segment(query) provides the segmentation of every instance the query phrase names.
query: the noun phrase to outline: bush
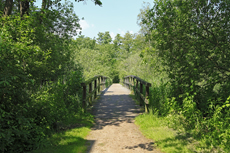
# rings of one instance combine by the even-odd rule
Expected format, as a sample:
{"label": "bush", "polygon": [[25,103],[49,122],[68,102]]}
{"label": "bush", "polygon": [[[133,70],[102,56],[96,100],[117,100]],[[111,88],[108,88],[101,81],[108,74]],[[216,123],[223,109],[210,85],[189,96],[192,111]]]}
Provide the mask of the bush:
{"label": "bush", "polygon": [[[71,58],[72,52],[68,47],[70,40],[67,41],[45,31],[43,25],[40,25],[35,17],[25,17],[24,20],[16,16],[13,16],[5,18],[1,18],[0,25],[1,32],[0,37],[0,124],[0,152],[23,152],[39,148],[44,146],[46,138],[50,136],[52,132],[57,130],[62,121],[74,115],[79,111],[81,107],[79,94],[81,95],[81,83],[83,79],[81,67],[73,62]],[[47,40],[46,44],[40,41],[41,38],[43,41]]]}

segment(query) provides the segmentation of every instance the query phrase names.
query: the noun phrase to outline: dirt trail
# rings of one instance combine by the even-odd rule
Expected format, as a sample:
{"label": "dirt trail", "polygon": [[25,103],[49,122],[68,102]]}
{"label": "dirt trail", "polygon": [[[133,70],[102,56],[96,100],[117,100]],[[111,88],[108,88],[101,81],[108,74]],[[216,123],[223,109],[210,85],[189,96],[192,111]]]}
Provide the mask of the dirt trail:
{"label": "dirt trail", "polygon": [[140,112],[139,107],[135,105],[134,101],[132,99],[129,95],[130,91],[119,84],[113,84],[100,98],[93,108],[92,113],[96,116],[96,121],[95,125],[90,133],[87,138],[88,142],[89,142],[88,153],[153,153],[159,153],[161,152],[153,147],[153,142],[142,135],[138,128],[134,123],[134,119]]}

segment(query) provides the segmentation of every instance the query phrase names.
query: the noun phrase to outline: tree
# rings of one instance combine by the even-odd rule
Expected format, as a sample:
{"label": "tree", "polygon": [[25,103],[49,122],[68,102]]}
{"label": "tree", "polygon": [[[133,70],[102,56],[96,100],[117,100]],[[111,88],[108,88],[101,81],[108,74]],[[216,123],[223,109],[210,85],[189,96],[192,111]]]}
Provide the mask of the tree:
{"label": "tree", "polygon": [[[5,4],[3,8],[3,5],[1,4],[4,4],[4,0],[1,0],[0,7],[0,9],[4,8],[3,12],[3,15],[6,16],[10,15],[11,14],[14,3],[18,4],[18,9],[19,7],[18,11],[20,12],[21,17],[25,14],[29,15],[30,7],[30,5],[34,6],[33,5],[34,2],[33,2],[29,0],[20,0],[13,2],[13,0],[5,0]],[[44,11],[49,9],[51,7],[55,5],[60,5],[61,0],[56,0],[58,1],[52,0],[54,1],[50,0],[42,0],[42,7],[41,5],[42,11],[40,12],[44,13]],[[95,4],[96,5],[102,6],[102,2],[99,0],[92,0]],[[84,0],[74,0],[77,2],[86,1]]]}
{"label": "tree", "polygon": [[145,24],[148,19],[146,16],[147,11],[149,11],[151,6],[150,7],[150,3],[143,2],[142,7],[142,9],[140,9],[140,12],[137,17],[137,24],[141,27],[140,32],[141,34],[145,35],[150,34],[150,30],[147,28],[149,28],[148,25]]}
{"label": "tree", "polygon": [[121,47],[128,53],[130,53],[133,46],[133,36],[129,31],[126,33],[125,34],[122,41],[122,46]]}
{"label": "tree", "polygon": [[118,50],[122,44],[122,39],[123,39],[120,34],[118,34],[115,36],[115,40],[114,38],[113,43],[115,50]]}
{"label": "tree", "polygon": [[[0,152],[26,152],[43,146],[46,139],[51,135],[53,131],[57,130],[57,123],[68,119],[72,116],[81,111],[81,105],[79,101],[81,96],[81,82],[83,81],[82,68],[73,58],[76,53],[72,49],[72,37],[77,34],[76,30],[80,29],[79,19],[73,11],[73,5],[68,0],[61,4],[60,0],[55,1],[47,0],[43,0],[41,8],[34,7],[34,2],[27,0],[17,0],[13,2],[12,0],[0,0],[0,10],[2,14],[0,18],[0,102],[0,109],[1,113],[0,118]],[[96,43],[94,39],[91,46],[93,49]],[[101,5],[99,0],[94,0],[95,3]]]}
{"label": "tree", "polygon": [[6,16],[10,15],[13,7],[13,0],[6,0],[5,2],[4,11],[3,12],[4,16]]}
{"label": "tree", "polygon": [[98,35],[98,36],[97,40],[99,44],[108,44],[112,42],[112,39],[109,33],[109,31],[104,32],[106,33],[99,32]]}
{"label": "tree", "polygon": [[195,93],[194,99],[197,108],[202,112],[204,116],[208,115],[206,110],[208,109],[210,101],[215,100],[215,104],[219,103],[223,104],[230,94],[228,92],[230,87],[229,83],[230,79],[229,73],[230,71],[228,67],[230,54],[229,50],[230,46],[229,41],[229,18],[226,17],[230,14],[229,9],[230,3],[227,1],[191,1],[193,0],[185,1],[177,1],[165,0],[163,1],[157,1],[152,9],[148,10],[144,22],[150,31],[151,30],[156,32],[152,33],[152,37],[156,42],[155,47],[159,50],[159,54],[163,59],[168,68],[168,73],[171,79],[171,83],[173,87],[173,96],[177,97],[177,101],[181,106],[183,103],[183,99],[187,96],[187,92],[194,96]]}

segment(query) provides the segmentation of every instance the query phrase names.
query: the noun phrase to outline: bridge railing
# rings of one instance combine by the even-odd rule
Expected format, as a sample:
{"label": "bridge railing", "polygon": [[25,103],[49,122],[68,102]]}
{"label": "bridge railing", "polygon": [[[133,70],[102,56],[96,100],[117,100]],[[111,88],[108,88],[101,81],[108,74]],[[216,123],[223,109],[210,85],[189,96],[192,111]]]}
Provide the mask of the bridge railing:
{"label": "bridge railing", "polygon": [[[123,78],[123,82],[124,86],[130,89],[130,90],[134,90],[134,94],[135,94],[137,98],[140,103],[140,106],[143,106],[144,103],[145,108],[145,112],[149,112],[149,87],[151,87],[151,83],[145,81],[138,77],[133,75],[128,75],[130,76],[127,76]],[[143,90],[144,85],[145,87]]]}
{"label": "bridge railing", "polygon": [[108,77],[100,75],[98,75],[94,77],[89,79],[82,83],[81,82],[81,87],[82,85],[83,89],[82,106],[84,110],[85,111],[87,107],[92,105],[92,101],[96,98],[99,93],[106,88],[106,84],[110,84],[110,81],[107,81]]}

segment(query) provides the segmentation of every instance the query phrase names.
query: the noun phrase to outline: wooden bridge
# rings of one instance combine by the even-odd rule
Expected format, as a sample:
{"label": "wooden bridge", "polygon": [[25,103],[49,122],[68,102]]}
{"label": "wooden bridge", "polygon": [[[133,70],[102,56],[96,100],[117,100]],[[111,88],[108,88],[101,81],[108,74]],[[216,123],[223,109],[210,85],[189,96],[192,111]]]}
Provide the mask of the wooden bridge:
{"label": "wooden bridge", "polygon": [[[94,78],[90,79],[82,84],[83,88],[83,106],[87,111],[87,107],[92,106],[91,112],[95,117],[96,122],[90,134],[87,138],[89,144],[87,152],[90,153],[108,153],[106,152],[115,153],[119,153],[123,152],[128,153],[135,153],[156,152],[160,152],[159,150],[155,150],[153,146],[153,142],[142,135],[138,128],[134,123],[134,118],[142,112],[139,106],[145,106],[145,111],[148,112],[148,106],[149,102],[148,98],[149,94],[149,88],[151,84],[135,76],[130,76],[124,77],[123,82],[123,86],[120,84],[111,84],[111,80],[107,77],[101,76],[95,76]],[[138,105],[130,96],[132,90],[138,100]],[[92,102],[100,92],[102,91],[99,98],[93,104]]]}
{"label": "wooden bridge", "polygon": [[[81,84],[83,88],[83,98],[82,105],[84,109],[85,110],[88,106],[92,106],[92,102],[100,93],[102,91],[107,87],[109,87],[112,83],[111,79],[105,76],[99,75],[88,80]],[[134,92],[135,95],[137,100],[139,101],[139,105],[145,107],[145,112],[149,112],[148,105],[149,107],[149,87],[151,87],[151,83],[149,83],[138,77],[136,76],[130,75],[123,78],[123,83],[122,81],[123,86]]]}

